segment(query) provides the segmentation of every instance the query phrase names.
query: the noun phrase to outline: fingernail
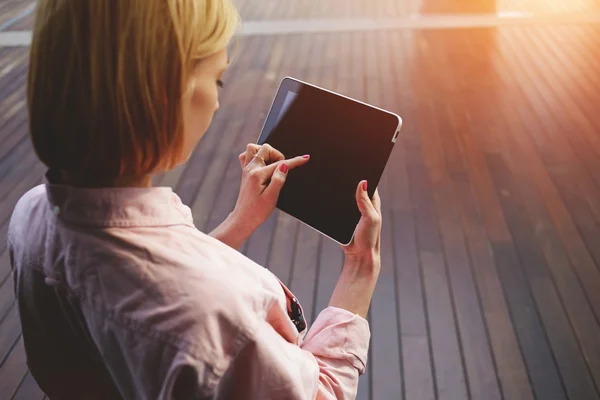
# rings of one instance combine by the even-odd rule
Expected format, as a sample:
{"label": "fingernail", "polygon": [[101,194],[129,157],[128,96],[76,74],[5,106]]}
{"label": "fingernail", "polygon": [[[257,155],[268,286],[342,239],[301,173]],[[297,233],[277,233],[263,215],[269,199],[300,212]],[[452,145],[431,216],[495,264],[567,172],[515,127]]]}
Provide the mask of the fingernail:
{"label": "fingernail", "polygon": [[307,159],[311,158],[309,157],[311,156],[307,154],[307,155],[302,156],[302,158]]}
{"label": "fingernail", "polygon": [[368,186],[368,182],[366,181],[364,181],[363,184],[363,190],[366,191],[367,191]]}
{"label": "fingernail", "polygon": [[279,168],[282,173],[286,173],[288,169],[288,168],[287,164],[283,163],[282,163]]}

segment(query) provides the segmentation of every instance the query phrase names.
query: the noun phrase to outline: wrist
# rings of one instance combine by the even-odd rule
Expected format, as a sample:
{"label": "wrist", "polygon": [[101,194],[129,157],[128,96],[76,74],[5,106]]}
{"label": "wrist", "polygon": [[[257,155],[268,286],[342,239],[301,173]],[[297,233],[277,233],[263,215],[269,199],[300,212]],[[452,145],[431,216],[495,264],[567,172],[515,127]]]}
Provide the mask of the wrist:
{"label": "wrist", "polygon": [[329,303],[329,305],[347,310],[360,316],[366,318],[373,293],[375,289],[380,269],[380,259],[378,251],[368,252],[369,253],[347,255],[343,268]]}
{"label": "wrist", "polygon": [[354,270],[363,274],[368,275],[378,275],[380,270],[381,262],[380,255],[379,251],[374,250],[370,250],[372,251],[350,254],[346,254],[344,265],[343,269]]}
{"label": "wrist", "polygon": [[225,220],[222,224],[217,227],[210,235],[233,248],[239,249],[243,243],[247,240],[254,230],[241,223],[237,215],[233,211]]}
{"label": "wrist", "polygon": [[225,222],[229,227],[230,230],[237,232],[238,235],[243,236],[247,238],[260,226],[260,223],[252,220],[250,217],[249,219],[247,213],[241,213],[234,209],[228,216],[225,221]]}

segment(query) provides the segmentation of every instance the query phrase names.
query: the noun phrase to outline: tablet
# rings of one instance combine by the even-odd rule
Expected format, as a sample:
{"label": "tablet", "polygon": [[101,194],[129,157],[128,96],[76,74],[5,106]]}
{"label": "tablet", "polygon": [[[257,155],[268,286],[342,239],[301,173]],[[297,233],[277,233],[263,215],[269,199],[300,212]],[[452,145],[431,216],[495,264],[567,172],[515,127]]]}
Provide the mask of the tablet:
{"label": "tablet", "polygon": [[267,143],[283,153],[288,158],[309,154],[311,158],[307,164],[290,171],[276,207],[343,245],[349,245],[361,216],[356,203],[356,189],[361,180],[368,180],[368,194],[372,198],[398,136],[402,122],[398,115],[290,77],[282,79],[258,140],[259,145]]}

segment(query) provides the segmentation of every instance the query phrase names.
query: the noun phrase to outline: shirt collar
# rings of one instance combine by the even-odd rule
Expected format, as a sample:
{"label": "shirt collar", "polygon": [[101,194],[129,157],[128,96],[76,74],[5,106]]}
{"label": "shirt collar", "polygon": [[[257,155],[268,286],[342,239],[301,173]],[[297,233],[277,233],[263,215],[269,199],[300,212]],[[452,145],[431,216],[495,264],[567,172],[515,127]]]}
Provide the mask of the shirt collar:
{"label": "shirt collar", "polygon": [[132,187],[118,188],[78,188],[49,182],[53,178],[49,170],[43,178],[48,200],[54,213],[63,221],[79,225],[101,227],[130,227],[184,225],[194,226],[192,214],[190,208],[183,204],[177,194],[169,187],[136,188]]}

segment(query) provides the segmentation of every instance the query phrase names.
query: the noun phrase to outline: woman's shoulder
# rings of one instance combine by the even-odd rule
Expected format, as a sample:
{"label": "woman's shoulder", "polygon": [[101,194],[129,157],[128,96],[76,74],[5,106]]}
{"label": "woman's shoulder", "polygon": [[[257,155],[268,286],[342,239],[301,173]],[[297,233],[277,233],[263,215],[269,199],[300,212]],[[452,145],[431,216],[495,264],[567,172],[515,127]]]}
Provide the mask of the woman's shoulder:
{"label": "woman's shoulder", "polygon": [[9,240],[12,235],[19,234],[18,229],[31,226],[32,220],[38,216],[36,209],[39,209],[41,205],[45,204],[42,200],[44,199],[46,194],[45,185],[41,184],[30,189],[19,198],[12,213],[9,225]]}
{"label": "woman's shoulder", "polygon": [[[209,293],[213,287],[221,287],[219,293],[226,294],[230,292],[240,296],[259,295],[256,297],[266,297],[283,294],[277,279],[267,270],[242,254],[208,235],[188,226],[180,225],[162,229],[152,229],[140,228],[111,230],[106,246],[102,246],[105,253],[123,267],[125,273],[135,273],[140,279],[183,294],[190,292],[196,297],[203,295],[197,291],[197,287],[207,285],[206,289]],[[114,270],[109,267],[107,279]],[[94,253],[94,258],[99,259],[98,255]]]}
{"label": "woman's shoulder", "polygon": [[278,303],[285,303],[285,298],[277,281],[270,273],[232,249],[224,248],[203,234],[188,233],[184,239],[183,232],[162,233],[160,241],[135,237],[135,230],[126,232],[114,233],[112,240],[116,243],[111,246],[101,246],[92,255],[94,259],[84,263],[91,267],[80,277],[86,281],[81,287],[92,304],[122,320],[129,321],[131,326],[144,326],[156,333],[168,333],[167,337],[178,338],[177,343],[215,344],[219,343],[226,347],[240,338],[251,337],[257,324],[266,319],[270,309]]}

